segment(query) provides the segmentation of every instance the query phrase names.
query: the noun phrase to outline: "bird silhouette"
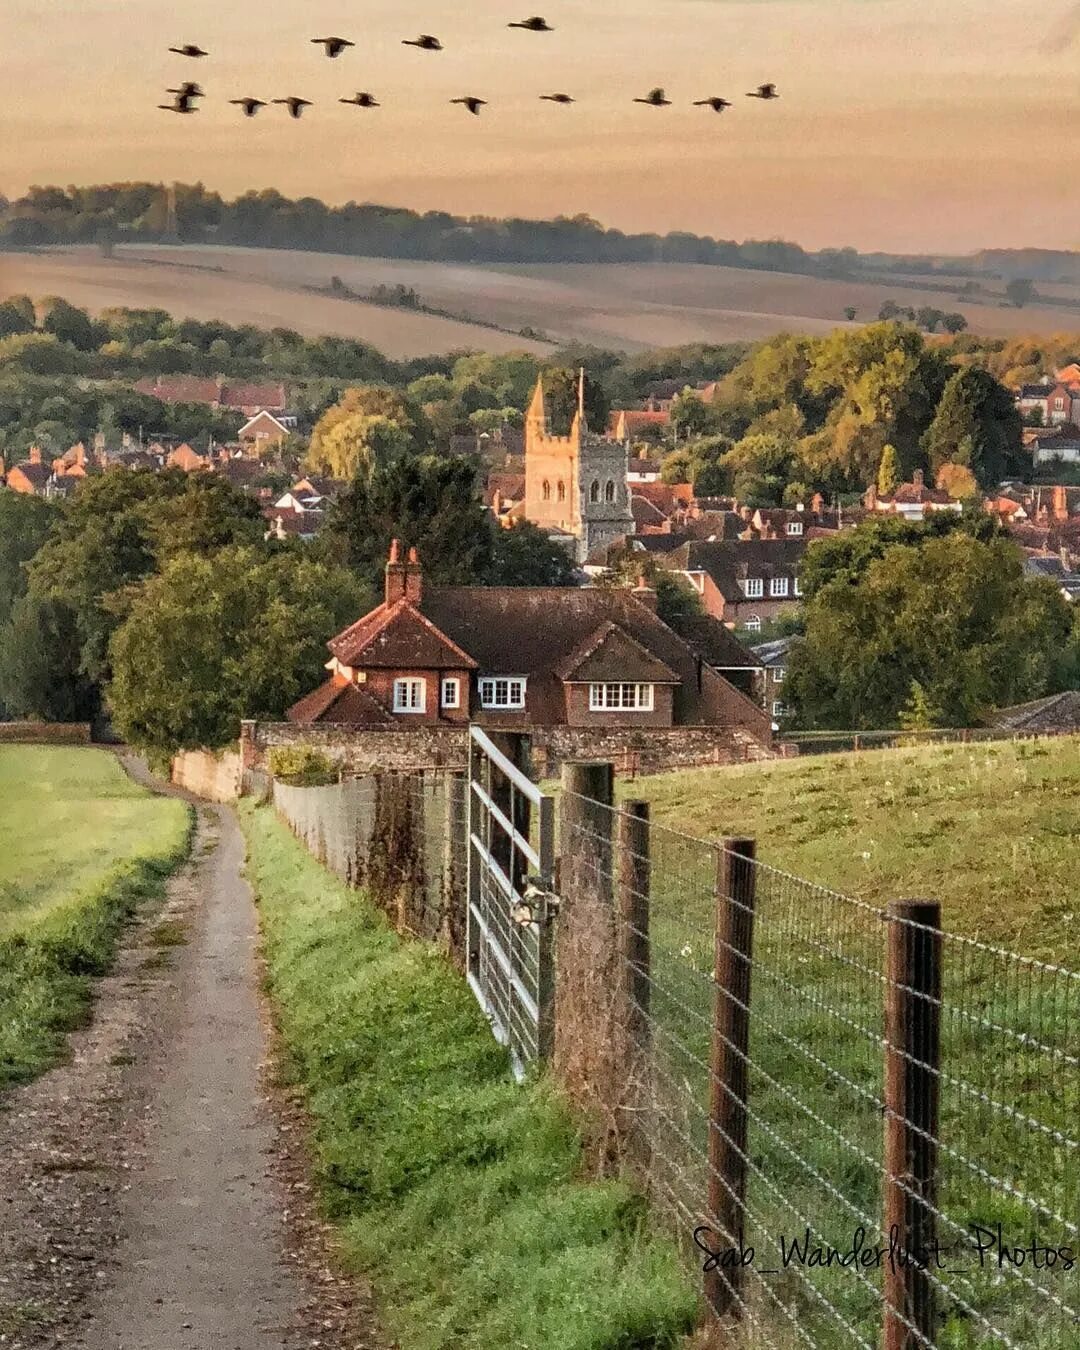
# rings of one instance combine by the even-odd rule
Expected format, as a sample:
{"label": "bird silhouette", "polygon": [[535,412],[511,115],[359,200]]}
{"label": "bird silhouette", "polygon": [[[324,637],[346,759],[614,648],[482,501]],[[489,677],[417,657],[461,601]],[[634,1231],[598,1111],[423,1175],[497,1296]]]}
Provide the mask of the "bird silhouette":
{"label": "bird silhouette", "polygon": [[311,101],[295,96],[291,96],[287,98],[282,98],[271,100],[276,105],[282,105],[287,106],[291,117],[299,120],[305,107],[312,106]]}
{"label": "bird silhouette", "polygon": [[547,101],[551,101],[555,103],[566,105],[574,103],[575,99],[571,96],[565,93],[557,93],[553,94],[548,94],[539,96],[541,100]]}
{"label": "bird silhouette", "polygon": [[346,49],[356,45],[352,41],[339,37],[311,38],[312,44],[324,46],[327,57],[336,58]]}
{"label": "bird silhouette", "polygon": [[427,34],[422,34],[417,39],[411,40],[402,40],[402,45],[411,45],[423,50],[432,51],[439,51],[443,50],[442,45],[438,38]]}
{"label": "bird silhouette", "polygon": [[771,100],[779,98],[775,83],[767,83],[759,86],[755,92],[749,93],[746,96],[765,100]]}
{"label": "bird silhouette", "polygon": [[180,114],[191,114],[198,111],[191,96],[187,96],[182,94],[178,94],[173,104],[169,105],[158,105],[159,109]]}
{"label": "bird silhouette", "polygon": [[205,97],[204,92],[199,84],[194,82],[184,82],[177,88],[169,88],[167,92],[189,100],[197,98]]}
{"label": "bird silhouette", "polygon": [[259,110],[267,105],[265,102],[253,97],[245,97],[243,98],[233,99],[229,101],[231,105],[238,106],[242,108],[246,117],[254,117]]}
{"label": "bird silhouette", "polygon": [[475,115],[479,115],[481,107],[486,105],[486,100],[473,96],[467,96],[450,100],[451,104],[459,104],[465,106],[469,112]]}
{"label": "bird silhouette", "polygon": [[510,28],[516,28],[534,32],[550,32],[554,30],[543,17],[537,16],[533,16],[518,22],[512,22],[507,25]]}
{"label": "bird silhouette", "polygon": [[365,92],[359,92],[352,98],[342,98],[338,101],[343,104],[353,105],[362,108],[376,108],[381,106],[371,93]]}
{"label": "bird silhouette", "polygon": [[648,95],[642,98],[635,98],[633,102],[658,107],[665,106],[669,106],[671,101],[666,98],[664,89],[659,87],[651,90]]}
{"label": "bird silhouette", "polygon": [[205,57],[209,54],[195,44],[185,44],[178,47],[170,47],[168,50],[172,53],[191,58]]}
{"label": "bird silhouette", "polygon": [[694,106],[709,106],[714,112],[721,113],[727,108],[734,106],[731,102],[721,97],[715,96],[700,100],[694,102]]}

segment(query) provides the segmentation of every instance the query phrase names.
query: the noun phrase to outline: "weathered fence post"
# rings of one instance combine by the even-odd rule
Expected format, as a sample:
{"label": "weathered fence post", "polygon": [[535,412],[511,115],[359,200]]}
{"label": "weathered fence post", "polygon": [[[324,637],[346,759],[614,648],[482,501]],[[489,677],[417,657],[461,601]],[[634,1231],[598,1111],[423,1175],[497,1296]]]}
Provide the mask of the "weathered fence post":
{"label": "weathered fence post", "polygon": [[627,801],[617,819],[617,893],[618,937],[617,958],[621,966],[624,995],[622,1073],[626,1086],[621,1107],[623,1135],[635,1141],[636,1162],[646,1170],[648,1166],[648,1132],[636,1127],[636,1117],[646,1108],[650,1085],[646,1082],[649,1044],[650,976],[650,808],[646,800]]}
{"label": "weathered fence post", "polygon": [[936,1237],[936,1180],[939,1091],[942,939],[939,902],[906,899],[888,904],[885,1003],[885,1032],[884,1231],[892,1254],[884,1266],[884,1350],[915,1350],[935,1341],[935,1313],[932,1281],[916,1259],[928,1256]]}
{"label": "weathered fence post", "polygon": [[[719,1244],[741,1249],[744,1240],[748,1129],[747,1103],[751,981],[756,876],[755,861],[756,845],[752,838],[725,838],[717,860],[715,962],[715,1009],[710,1065],[708,1212]],[[739,1263],[705,1273],[705,1295],[717,1316],[741,1317],[743,1303],[741,1291],[744,1267]]]}
{"label": "weathered fence post", "polygon": [[555,1028],[555,1070],[563,1084],[585,1110],[598,1114],[604,1122],[603,1166],[611,1164],[615,1155],[617,1099],[612,1041],[615,1032],[616,1010],[623,1003],[614,990],[615,944],[613,904],[613,826],[614,764],[606,763],[568,763],[563,766],[560,806],[560,892],[562,904],[557,936],[558,947]]}

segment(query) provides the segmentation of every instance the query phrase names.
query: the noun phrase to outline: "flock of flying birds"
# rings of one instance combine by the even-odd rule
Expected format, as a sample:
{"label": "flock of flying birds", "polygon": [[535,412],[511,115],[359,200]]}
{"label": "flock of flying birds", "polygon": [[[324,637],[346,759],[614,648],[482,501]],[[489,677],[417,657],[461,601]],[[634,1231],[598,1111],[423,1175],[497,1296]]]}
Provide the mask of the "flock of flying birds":
{"label": "flock of flying birds", "polygon": [[[185,115],[198,112],[197,101],[206,96],[198,83],[186,82],[166,92],[174,95],[174,103],[158,105],[162,110]],[[345,38],[332,36],[310,39],[314,45],[323,46],[327,58],[334,59],[356,44]],[[269,100],[272,104],[286,106],[292,118],[299,119],[305,108],[313,106],[312,101],[295,95]],[[542,16],[534,16],[508,24],[509,28],[538,33],[555,31]],[[423,34],[416,38],[402,40],[402,44],[430,52],[439,52],[445,49],[439,39],[431,34]],[[240,107],[246,117],[253,117],[268,103],[256,97],[246,96],[228,100],[232,105]],[[632,101],[654,107],[672,106],[664,89],[659,86]],[[370,92],[360,91],[350,98],[340,98],[338,102],[366,109],[382,106]],[[474,94],[451,99],[450,103],[463,106],[471,114],[478,115],[487,102]],[[725,98],[714,95],[694,101],[694,106],[711,108],[717,114],[734,105]],[[209,53],[194,43],[169,48],[170,52],[183,57],[195,59],[207,57]],[[779,98],[775,84],[765,83],[746,96],[768,101]],[[577,101],[564,91],[539,95],[541,100],[567,106]]]}

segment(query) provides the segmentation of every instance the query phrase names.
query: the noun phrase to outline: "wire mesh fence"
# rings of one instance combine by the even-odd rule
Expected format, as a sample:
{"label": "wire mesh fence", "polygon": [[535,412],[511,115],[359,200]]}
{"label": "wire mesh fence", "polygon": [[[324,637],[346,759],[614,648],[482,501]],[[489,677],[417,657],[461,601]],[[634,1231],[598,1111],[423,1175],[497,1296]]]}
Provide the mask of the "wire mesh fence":
{"label": "wire mesh fence", "polygon": [[[753,840],[708,841],[651,823],[647,802],[614,804],[611,764],[566,766],[552,840],[528,791],[517,793],[481,762],[471,773],[386,774],[313,789],[273,784],[274,805],[311,849],[350,884],[366,887],[402,930],[439,940],[474,977],[465,923],[473,908],[503,935],[487,952],[485,1007],[502,991],[511,1026],[510,976],[492,953],[518,951],[509,968],[553,1014],[543,1036],[535,1018],[518,1038],[532,1059],[549,1057],[553,1073],[590,1120],[590,1156],[599,1171],[633,1170],[703,1277],[703,1307],[731,1347],[863,1347],[868,1350],[1080,1349],[1080,974],[942,931],[937,903],[911,900],[880,907],[788,874],[757,859]],[[530,916],[530,873],[546,871],[553,841],[558,905]]]}
{"label": "wire mesh fence", "polygon": [[[612,959],[609,1006],[599,1014],[616,1062],[607,1066],[622,1154],[638,1171],[700,1265],[711,1264],[704,1285],[709,1311],[726,1325],[735,1346],[1031,1347],[1080,1347],[1080,1304],[1072,1261],[1080,1260],[1080,1091],[1076,1015],[1080,975],[954,936],[908,917],[911,907],[877,908],[755,861],[751,840],[720,845],[643,822],[646,807],[577,802],[564,792],[560,822],[562,855],[578,854],[574,894],[564,894],[560,956],[584,907],[609,908]],[[557,1009],[562,1016],[564,969],[559,965]],[[593,967],[606,971],[603,954],[593,950]],[[597,947],[596,920],[584,920]]]}

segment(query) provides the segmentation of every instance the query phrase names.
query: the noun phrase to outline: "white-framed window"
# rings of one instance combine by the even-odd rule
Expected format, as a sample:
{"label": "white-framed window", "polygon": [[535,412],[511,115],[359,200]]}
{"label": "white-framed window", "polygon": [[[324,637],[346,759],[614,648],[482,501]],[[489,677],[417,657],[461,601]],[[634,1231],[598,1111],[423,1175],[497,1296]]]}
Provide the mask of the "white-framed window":
{"label": "white-framed window", "polygon": [[423,679],[413,678],[399,678],[394,681],[393,694],[393,708],[396,713],[424,713],[426,708],[426,684]]}
{"label": "white-framed window", "polygon": [[789,579],[786,577],[774,577],[770,579],[770,597],[786,597],[789,592]]}
{"label": "white-framed window", "polygon": [[760,632],[762,625],[761,617],[755,614],[751,614],[745,618],[744,626],[747,631],[754,632]]}
{"label": "white-framed window", "polygon": [[772,704],[772,717],[775,719],[780,719],[786,714],[786,708],[782,701],[774,701]]}
{"label": "white-framed window", "polygon": [[1054,399],[1054,406],[1055,410],[1060,411],[1064,410],[1065,402],[1063,397],[1059,396]]}
{"label": "white-framed window", "polygon": [[795,577],[794,582],[794,595],[797,597],[802,595],[801,585],[798,577]]}
{"label": "white-framed window", "polygon": [[746,578],[743,583],[745,594],[747,598],[761,598],[764,594],[764,582],[762,578]]}
{"label": "white-framed window", "polygon": [[803,535],[804,531],[804,527],[802,521],[793,521],[787,523],[786,530],[787,535],[793,537],[799,537]]}
{"label": "white-framed window", "polygon": [[786,674],[786,668],[783,666],[776,666],[773,669],[774,682],[779,683],[784,681]]}
{"label": "white-framed window", "polygon": [[448,710],[458,710],[461,705],[461,683],[458,677],[447,677],[442,679],[441,690],[441,698],[442,708]]}
{"label": "white-framed window", "polygon": [[654,706],[654,685],[647,683],[592,683],[590,687],[590,711],[652,711]]}
{"label": "white-framed window", "polygon": [[486,677],[479,680],[479,694],[481,707],[485,709],[520,710],[525,709],[525,699],[526,679],[522,677]]}

